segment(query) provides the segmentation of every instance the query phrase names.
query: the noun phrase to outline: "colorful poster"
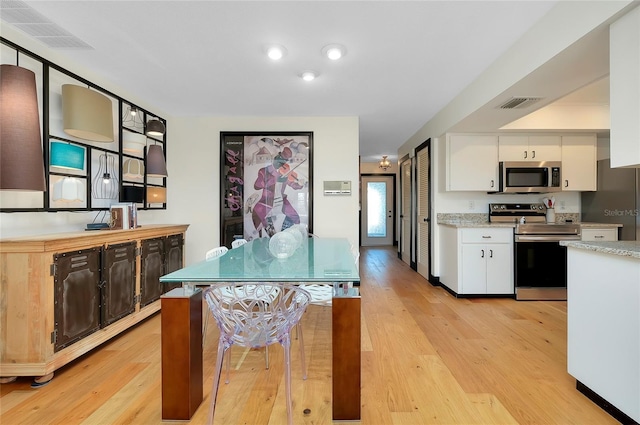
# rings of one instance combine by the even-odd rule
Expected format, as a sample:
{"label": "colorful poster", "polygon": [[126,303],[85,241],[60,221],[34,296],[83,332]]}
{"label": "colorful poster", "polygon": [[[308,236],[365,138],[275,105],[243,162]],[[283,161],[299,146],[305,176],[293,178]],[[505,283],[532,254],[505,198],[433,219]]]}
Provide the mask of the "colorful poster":
{"label": "colorful poster", "polygon": [[230,246],[232,239],[243,238],[249,241],[258,238],[271,236],[296,224],[304,224],[311,232],[311,157],[312,133],[222,133],[222,151],[223,163],[221,180],[223,184],[222,231],[224,245]]}

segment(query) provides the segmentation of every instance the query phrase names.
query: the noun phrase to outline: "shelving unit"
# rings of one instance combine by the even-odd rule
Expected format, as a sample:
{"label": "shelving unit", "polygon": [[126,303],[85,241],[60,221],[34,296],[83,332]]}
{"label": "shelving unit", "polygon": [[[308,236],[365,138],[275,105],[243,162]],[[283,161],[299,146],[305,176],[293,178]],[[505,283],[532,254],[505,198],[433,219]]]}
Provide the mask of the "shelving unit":
{"label": "shelving unit", "polygon": [[[17,58],[17,64],[35,72],[40,107],[43,151],[43,159],[45,166],[46,192],[0,192],[0,212],[92,211],[107,210],[113,204],[121,202],[135,202],[138,209],[166,209],[166,197],[162,198],[162,202],[147,197],[147,189],[151,187],[166,190],[166,177],[148,177],[145,172],[147,163],[147,145],[160,144],[166,160],[167,145],[166,132],[161,136],[152,137],[145,135],[147,123],[151,120],[160,120],[166,126],[166,120],[99,86],[31,52],[0,36],[0,46],[4,58]],[[98,142],[82,139],[66,133],[63,128],[62,86],[66,84],[81,86],[98,92],[111,100],[114,123],[114,140],[110,142]],[[54,141],[67,143],[84,149],[84,166],[80,169],[69,169],[50,165],[51,145]],[[54,186],[66,178],[72,179],[79,194],[74,201],[54,199]],[[109,174],[117,185],[117,191],[109,191],[107,198],[104,192],[99,195],[97,190],[104,173],[104,155],[113,158],[113,164],[109,170]],[[139,161],[142,171],[138,176],[124,175],[126,160]],[[136,137],[140,149],[133,151],[128,149],[130,142],[130,136]],[[132,197],[130,187],[134,187],[136,197]],[[136,111],[135,117],[130,114],[132,110]]]}

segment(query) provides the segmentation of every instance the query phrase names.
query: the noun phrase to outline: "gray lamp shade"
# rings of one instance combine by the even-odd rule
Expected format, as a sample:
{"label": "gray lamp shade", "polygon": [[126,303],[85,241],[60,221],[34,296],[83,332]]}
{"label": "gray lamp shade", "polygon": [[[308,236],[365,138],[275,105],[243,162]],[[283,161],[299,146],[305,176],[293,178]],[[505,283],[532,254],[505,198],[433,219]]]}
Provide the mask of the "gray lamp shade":
{"label": "gray lamp shade", "polygon": [[164,156],[162,148],[160,145],[151,145],[149,147],[147,159],[147,176],[152,177],[167,177],[167,170]]}
{"label": "gray lamp shade", "polygon": [[35,74],[31,71],[14,65],[0,65],[0,190],[45,191],[44,165],[38,108]]}
{"label": "gray lamp shade", "polygon": [[100,142],[111,142],[114,140],[112,103],[110,99],[98,92],[81,86],[65,84],[62,88],[63,126],[64,131],[68,134],[82,139]]}
{"label": "gray lamp shade", "polygon": [[163,136],[165,131],[165,126],[160,120],[154,119],[147,122],[147,126],[146,133],[148,136],[157,137],[161,137]]}

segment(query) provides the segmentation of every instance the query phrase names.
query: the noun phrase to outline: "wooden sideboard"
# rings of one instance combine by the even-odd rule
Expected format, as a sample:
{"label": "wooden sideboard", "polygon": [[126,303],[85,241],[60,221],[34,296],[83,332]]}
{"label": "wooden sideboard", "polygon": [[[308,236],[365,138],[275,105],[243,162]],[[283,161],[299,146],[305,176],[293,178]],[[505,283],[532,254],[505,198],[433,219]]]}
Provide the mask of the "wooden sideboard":
{"label": "wooden sideboard", "polygon": [[188,225],[147,225],[135,229],[94,231],[21,237],[0,240],[0,377],[27,376],[42,377],[49,374],[160,310],[160,295],[175,287],[159,283],[159,276],[182,267],[184,263],[184,238]]}

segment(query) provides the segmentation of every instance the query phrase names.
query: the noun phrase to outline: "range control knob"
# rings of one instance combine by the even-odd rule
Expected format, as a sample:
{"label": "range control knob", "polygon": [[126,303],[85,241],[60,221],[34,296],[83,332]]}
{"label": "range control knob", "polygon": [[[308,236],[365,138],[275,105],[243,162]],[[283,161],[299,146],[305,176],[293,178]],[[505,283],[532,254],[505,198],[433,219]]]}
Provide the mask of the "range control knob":
{"label": "range control knob", "polygon": [[502,205],[501,204],[500,209],[505,210],[506,209],[506,205]]}

